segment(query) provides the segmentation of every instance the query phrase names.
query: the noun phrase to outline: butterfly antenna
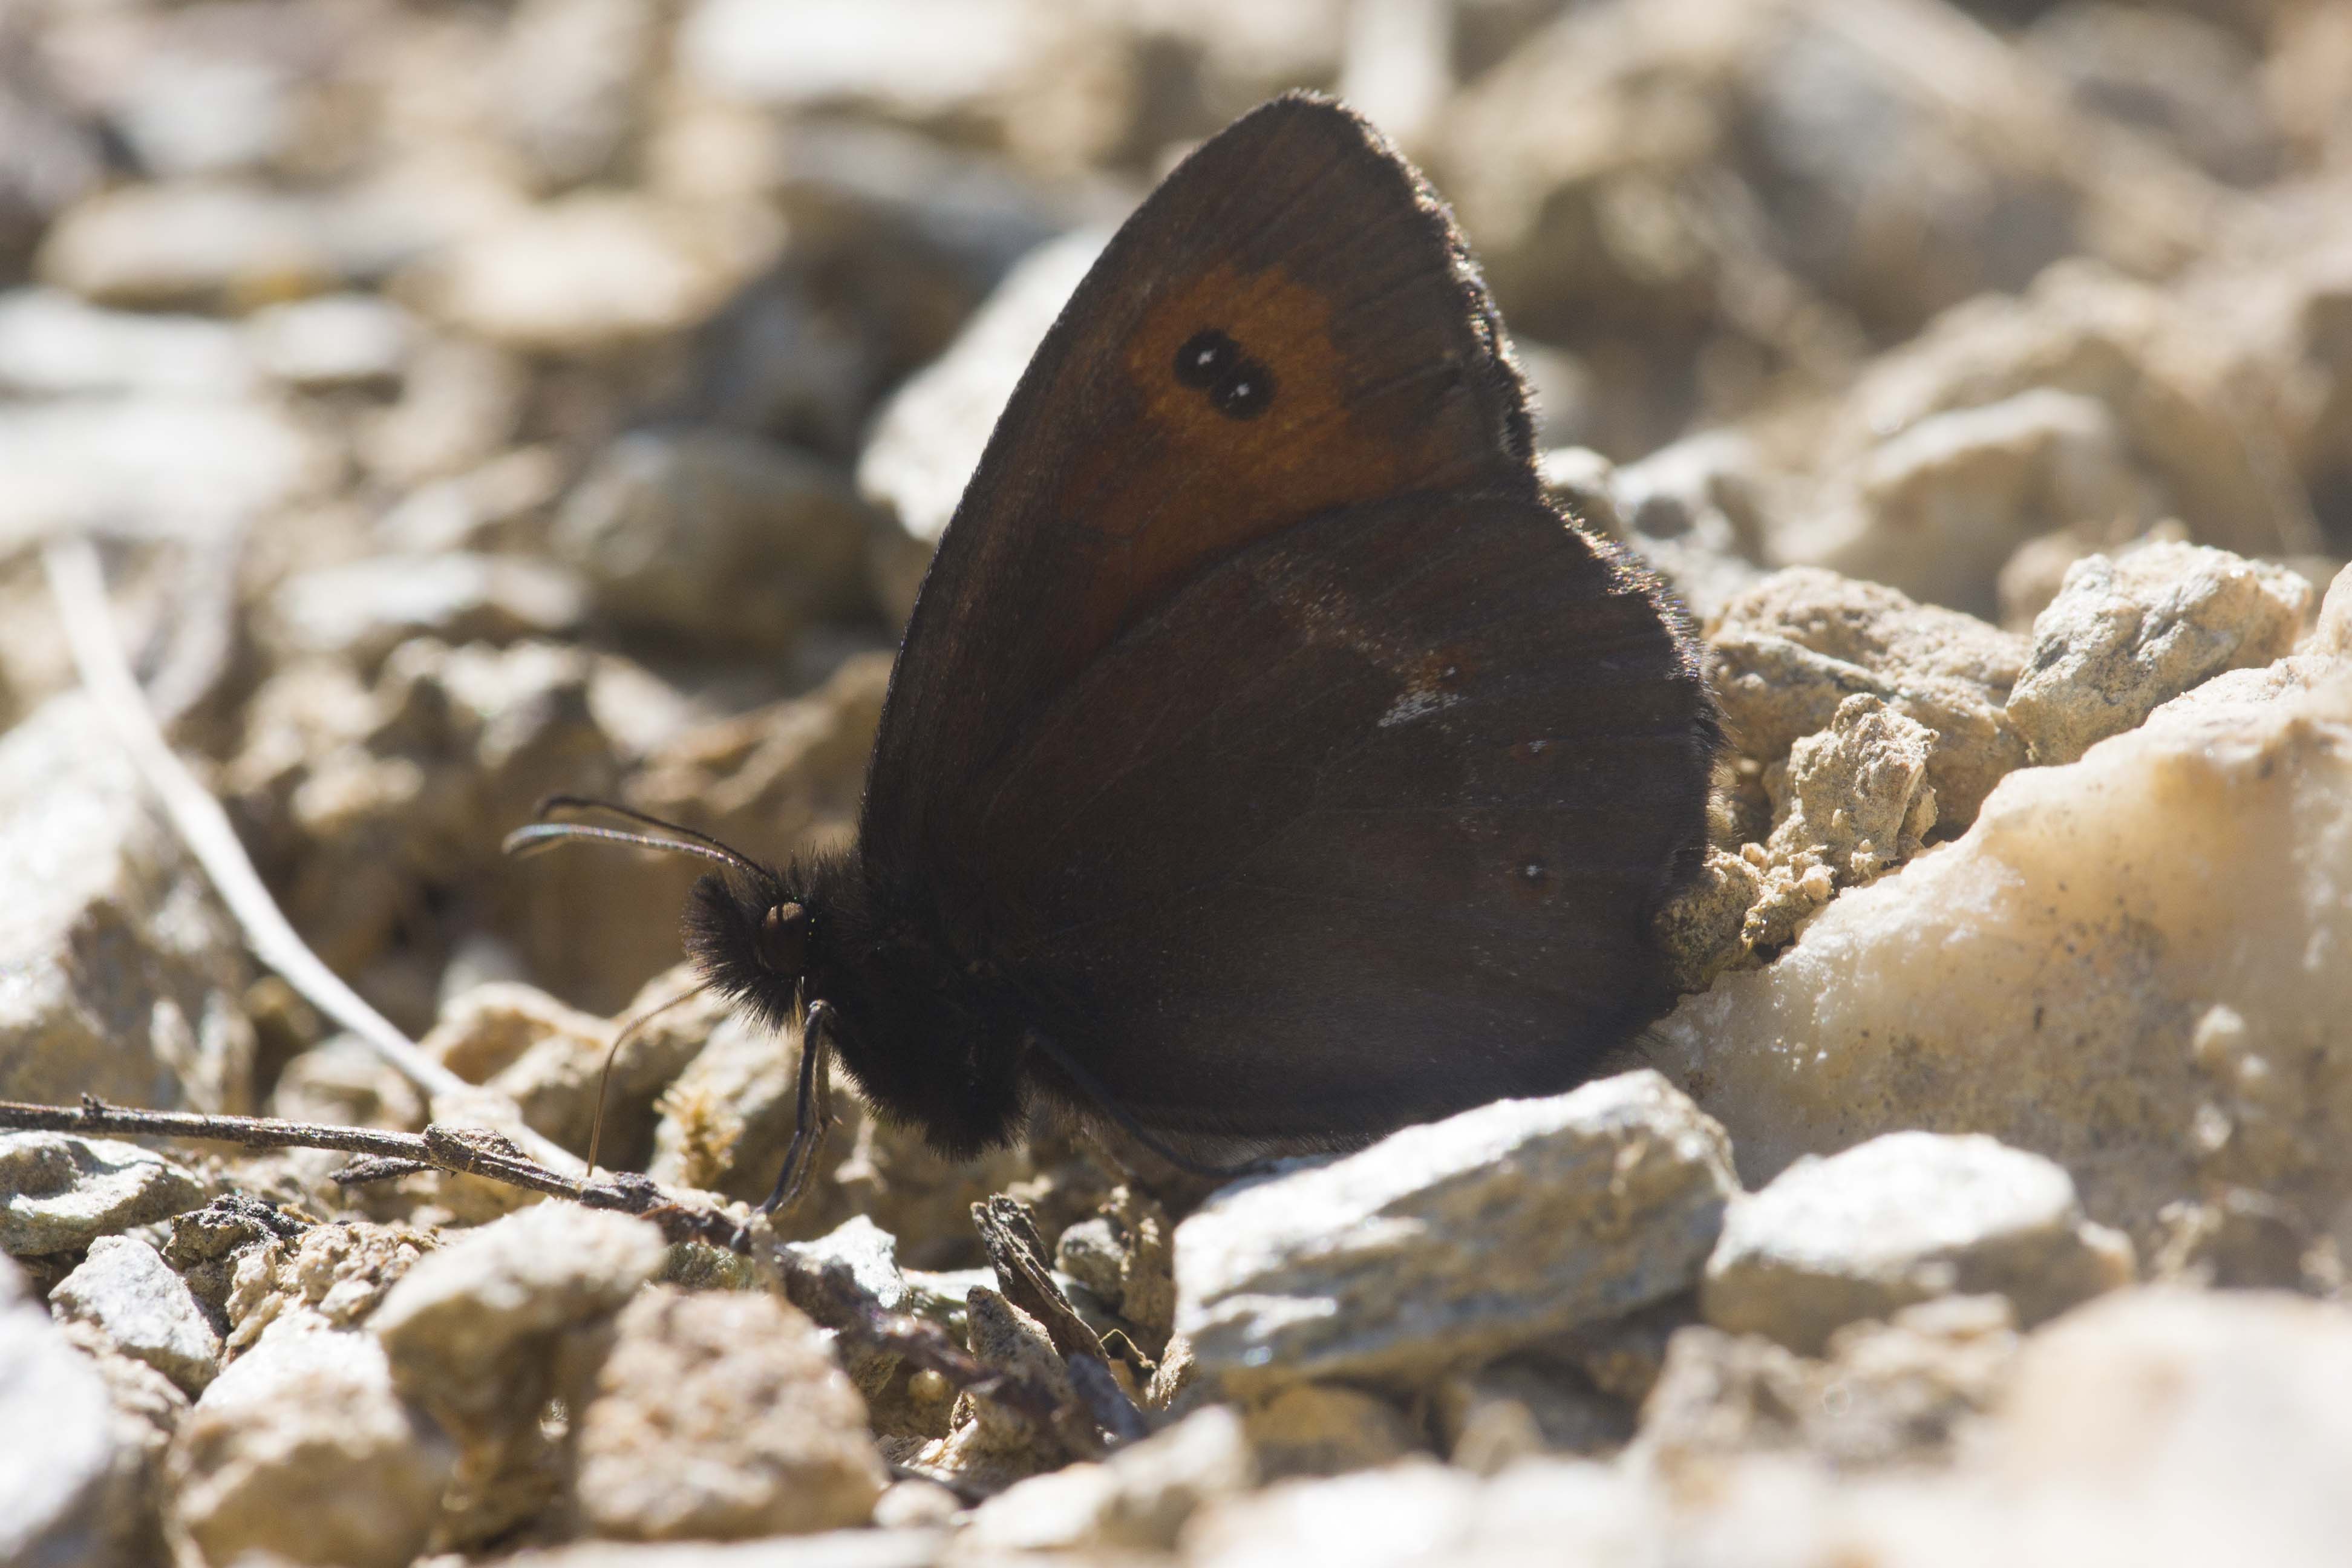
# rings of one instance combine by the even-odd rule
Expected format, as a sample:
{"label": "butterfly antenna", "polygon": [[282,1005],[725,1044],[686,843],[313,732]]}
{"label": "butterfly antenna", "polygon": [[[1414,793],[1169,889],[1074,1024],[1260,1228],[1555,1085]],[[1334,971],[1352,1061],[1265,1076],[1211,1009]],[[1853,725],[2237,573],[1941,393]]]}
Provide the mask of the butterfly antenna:
{"label": "butterfly antenna", "polygon": [[556,811],[597,810],[661,831],[657,834],[634,832],[582,823],[538,820],[508,835],[501,844],[502,852],[510,855],[528,854],[565,840],[593,839],[696,856],[734,868],[759,881],[772,880],[772,873],[754,860],[709,835],[614,803],[571,795],[553,795],[542,800],[535,815],[542,819]]}
{"label": "butterfly antenna", "polygon": [[610,1078],[621,1048],[648,1024],[676,1007],[699,994],[708,988],[707,984],[696,985],[628,1019],[617,1032],[605,1058],[598,1079],[590,1141],[586,1155],[587,1173],[592,1180],[598,1165],[602,1132],[604,1122]]}
{"label": "butterfly antenna", "polygon": [[1110,1094],[1104,1085],[1042,1032],[1030,1030],[1026,1040],[1049,1057],[1088,1098],[1121,1129],[1156,1154],[1187,1173],[1213,1179],[1230,1180],[1263,1173],[1275,1168],[1277,1158],[1260,1158],[1228,1166],[1206,1163],[1184,1155],[1139,1123]]}

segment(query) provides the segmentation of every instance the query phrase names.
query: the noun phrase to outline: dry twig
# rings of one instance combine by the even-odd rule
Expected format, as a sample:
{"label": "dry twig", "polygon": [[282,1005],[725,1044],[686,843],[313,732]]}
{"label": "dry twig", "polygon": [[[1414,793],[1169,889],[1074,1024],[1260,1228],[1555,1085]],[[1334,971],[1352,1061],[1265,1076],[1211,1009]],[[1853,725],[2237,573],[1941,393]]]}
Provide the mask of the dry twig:
{"label": "dry twig", "polygon": [[675,1197],[645,1177],[624,1173],[604,1181],[583,1181],[543,1166],[504,1135],[488,1130],[434,1124],[416,1133],[248,1117],[117,1107],[86,1095],[78,1108],[0,1101],[0,1129],[70,1131],[78,1134],[196,1138],[260,1148],[310,1147],[350,1152],[360,1156],[335,1178],[345,1184],[392,1178],[425,1168],[470,1174],[598,1207],[641,1215],[657,1223],[671,1241],[699,1240],[748,1254],[751,1237],[741,1223],[722,1212]]}
{"label": "dry twig", "polygon": [[[435,1125],[415,1133],[259,1118],[115,1107],[87,1096],[77,1108],[0,1101],[0,1129],[65,1131],[78,1134],[198,1138],[263,1148],[312,1147],[350,1152],[358,1157],[336,1177],[342,1183],[386,1179],[425,1168],[466,1173],[602,1208],[635,1215],[656,1224],[672,1243],[694,1240],[750,1255],[753,1237],[746,1225],[725,1212],[678,1197],[643,1175],[622,1172],[604,1181],[583,1182],[545,1169],[494,1131]],[[818,1266],[779,1247],[772,1253],[788,1298],[817,1321],[856,1344],[889,1353],[940,1374],[952,1385],[1026,1416],[1058,1435],[1076,1455],[1096,1458],[1104,1450],[1098,1425],[1121,1442],[1142,1434],[1142,1419],[1097,1363],[1091,1380],[1073,1359],[1074,1382],[1087,1407],[1082,1410],[1043,1384],[987,1366],[927,1320],[887,1311],[840,1262]],[[1105,1399],[1090,1381],[1108,1389],[1125,1412],[1104,1418]]]}

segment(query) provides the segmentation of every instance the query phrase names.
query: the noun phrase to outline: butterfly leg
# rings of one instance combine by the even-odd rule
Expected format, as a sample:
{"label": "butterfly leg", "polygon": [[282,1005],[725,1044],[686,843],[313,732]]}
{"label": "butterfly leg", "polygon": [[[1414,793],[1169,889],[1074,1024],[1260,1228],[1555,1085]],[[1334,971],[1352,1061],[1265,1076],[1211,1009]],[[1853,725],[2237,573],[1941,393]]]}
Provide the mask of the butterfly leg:
{"label": "butterfly leg", "polygon": [[810,1004],[803,1028],[803,1046],[796,1093],[796,1127],[773,1190],[759,1209],[768,1215],[789,1211],[803,1194],[832,1121],[830,1107],[831,1064],[830,1005],[820,999]]}

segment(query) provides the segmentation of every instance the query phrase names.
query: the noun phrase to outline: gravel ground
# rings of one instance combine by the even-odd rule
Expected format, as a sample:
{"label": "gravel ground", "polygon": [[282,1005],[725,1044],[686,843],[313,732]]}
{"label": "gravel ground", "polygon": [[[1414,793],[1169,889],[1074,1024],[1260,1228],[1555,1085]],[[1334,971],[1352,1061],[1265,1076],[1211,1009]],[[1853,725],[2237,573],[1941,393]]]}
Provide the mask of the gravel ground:
{"label": "gravel ground", "polygon": [[[1763,1565],[2336,1563],[2352,1523],[2352,4],[2345,0],[21,0],[0,7],[0,1099],[268,1114],[404,1131],[470,1115],[466,1093],[422,1094],[266,970],[75,679],[38,545],[92,535],[147,699],[310,946],[440,1066],[557,1146],[584,1154],[617,1022],[684,990],[674,917],[693,869],[627,853],[502,859],[498,843],[551,790],[614,797],[777,858],[839,839],[852,821],[899,622],[999,406],[1105,235],[1182,147],[1285,87],[1337,89],[1389,131],[1454,204],[1517,337],[1554,495],[1655,565],[1699,620],[1733,738],[1704,877],[1664,920],[1687,995],[1601,1079],[1557,1099],[1496,1104],[1223,1193],[1123,1171],[1070,1128],[961,1166],[836,1095],[843,1121],[806,1202],[741,1255],[467,1174],[336,1184],[342,1153],[0,1131],[0,1563],[900,1568],[977,1563]],[[790,1139],[799,1048],[696,998],[631,1036],[613,1071],[601,1156],[715,1205],[762,1195]],[[897,1331],[860,1332],[808,1286],[824,1266]]]}

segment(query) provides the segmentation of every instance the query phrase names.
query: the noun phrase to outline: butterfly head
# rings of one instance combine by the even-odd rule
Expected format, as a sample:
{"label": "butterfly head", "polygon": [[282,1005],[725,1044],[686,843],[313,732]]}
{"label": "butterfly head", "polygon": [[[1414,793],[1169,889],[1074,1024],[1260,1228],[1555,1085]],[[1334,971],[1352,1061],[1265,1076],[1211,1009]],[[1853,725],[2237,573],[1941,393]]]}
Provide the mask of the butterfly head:
{"label": "butterfly head", "polygon": [[755,872],[714,872],[700,879],[692,890],[684,915],[684,942],[698,968],[713,987],[774,1028],[796,1018],[802,1005],[819,915],[790,875],[761,868]]}

